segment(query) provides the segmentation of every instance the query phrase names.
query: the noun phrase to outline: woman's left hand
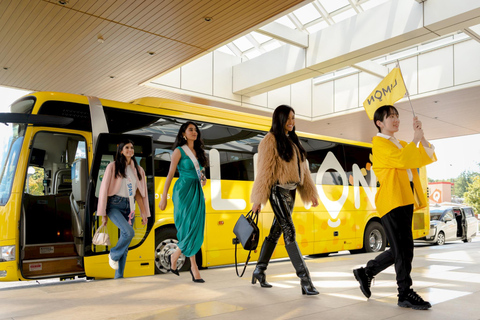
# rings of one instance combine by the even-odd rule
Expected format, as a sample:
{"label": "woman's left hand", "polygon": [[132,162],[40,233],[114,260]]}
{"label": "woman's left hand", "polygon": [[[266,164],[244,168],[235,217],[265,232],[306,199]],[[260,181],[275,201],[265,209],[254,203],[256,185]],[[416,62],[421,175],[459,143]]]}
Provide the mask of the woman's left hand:
{"label": "woman's left hand", "polygon": [[311,201],[312,203],[312,207],[317,207],[319,203],[318,202],[317,198],[315,197],[313,197]]}
{"label": "woman's left hand", "polygon": [[146,225],[148,221],[148,217],[145,215],[141,215],[142,221],[142,225]]}

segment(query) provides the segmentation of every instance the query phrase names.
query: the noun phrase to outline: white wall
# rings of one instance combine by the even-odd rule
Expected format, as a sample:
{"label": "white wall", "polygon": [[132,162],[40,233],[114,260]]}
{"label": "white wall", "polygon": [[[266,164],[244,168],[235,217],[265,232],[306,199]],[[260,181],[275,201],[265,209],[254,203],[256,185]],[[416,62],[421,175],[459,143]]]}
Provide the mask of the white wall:
{"label": "white wall", "polygon": [[[313,79],[308,79],[251,97],[233,94],[233,74],[234,66],[241,63],[241,59],[221,52],[215,51],[155,81],[161,89],[168,90],[179,89],[186,94],[229,102],[233,104],[248,108],[272,110],[281,104],[288,104],[295,108],[297,115],[312,119],[333,114],[337,112],[344,112],[361,108],[366,97],[380,82],[381,78],[362,72],[318,84],[313,84]],[[467,40],[462,42],[425,52],[414,56],[401,59],[400,64],[406,85],[411,96],[430,93],[437,94],[439,90],[452,88],[456,86],[480,81],[480,43],[473,40]],[[394,62],[387,65],[390,70],[396,66]],[[386,60],[383,58],[374,60],[379,63]],[[430,49],[429,44],[420,47]]]}

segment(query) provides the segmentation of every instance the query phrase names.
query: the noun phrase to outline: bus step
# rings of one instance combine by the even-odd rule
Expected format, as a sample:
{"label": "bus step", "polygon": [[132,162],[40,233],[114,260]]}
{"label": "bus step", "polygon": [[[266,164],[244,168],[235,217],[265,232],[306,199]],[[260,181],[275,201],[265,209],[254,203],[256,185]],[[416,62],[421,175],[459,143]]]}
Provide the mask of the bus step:
{"label": "bus step", "polygon": [[78,256],[74,256],[72,257],[52,258],[42,259],[23,260],[22,273],[25,278],[28,278],[40,276],[52,276],[56,274],[75,273],[82,273],[84,270],[82,264],[82,258]]}
{"label": "bus step", "polygon": [[25,245],[23,260],[41,259],[52,258],[77,256],[74,242],[68,242],[66,243],[50,243],[30,245]]}

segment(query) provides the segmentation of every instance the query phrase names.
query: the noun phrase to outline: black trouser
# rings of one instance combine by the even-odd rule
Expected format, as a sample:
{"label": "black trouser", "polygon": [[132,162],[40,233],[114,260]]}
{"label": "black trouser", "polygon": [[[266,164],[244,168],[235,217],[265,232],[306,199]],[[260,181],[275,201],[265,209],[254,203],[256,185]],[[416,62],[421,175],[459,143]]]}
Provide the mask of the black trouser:
{"label": "black trouser", "polygon": [[295,201],[296,191],[295,189],[289,190],[283,188],[279,186],[272,186],[270,197],[270,202],[275,216],[267,240],[272,243],[277,243],[283,231],[285,245],[295,242],[296,237],[294,224],[292,218],[292,213]]}
{"label": "black trouser", "polygon": [[383,252],[374,259],[369,261],[366,266],[366,273],[370,276],[374,276],[393,264],[395,265],[396,277],[398,289],[400,295],[409,289],[412,284],[412,280],[410,275],[412,267],[412,262],[414,254],[414,247],[412,231],[413,204],[400,207],[394,209],[381,218],[381,221],[386,233],[390,245],[390,249]]}

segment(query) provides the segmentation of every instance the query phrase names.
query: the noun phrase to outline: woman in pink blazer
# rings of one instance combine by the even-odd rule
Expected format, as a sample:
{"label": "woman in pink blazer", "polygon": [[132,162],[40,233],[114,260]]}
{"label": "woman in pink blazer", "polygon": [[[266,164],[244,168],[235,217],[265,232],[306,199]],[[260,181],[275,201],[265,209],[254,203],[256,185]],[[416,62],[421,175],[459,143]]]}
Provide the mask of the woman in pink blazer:
{"label": "woman in pink blazer", "polygon": [[145,225],[150,215],[147,192],[147,188],[144,170],[138,165],[134,157],[134,148],[133,141],[129,140],[125,140],[118,145],[114,163],[110,163],[107,167],[101,184],[97,209],[97,216],[102,216],[102,226],[107,224],[109,217],[120,230],[120,237],[115,247],[110,250],[109,259],[109,264],[115,270],[115,279],[123,277],[129,245],[135,234],[133,227],[135,215],[135,199],[141,211],[142,224]]}

